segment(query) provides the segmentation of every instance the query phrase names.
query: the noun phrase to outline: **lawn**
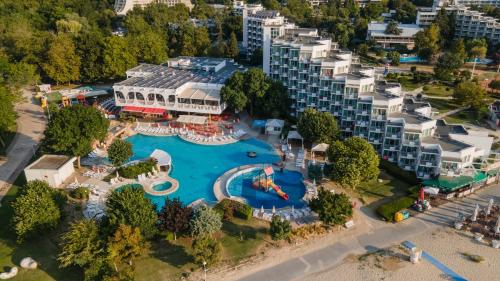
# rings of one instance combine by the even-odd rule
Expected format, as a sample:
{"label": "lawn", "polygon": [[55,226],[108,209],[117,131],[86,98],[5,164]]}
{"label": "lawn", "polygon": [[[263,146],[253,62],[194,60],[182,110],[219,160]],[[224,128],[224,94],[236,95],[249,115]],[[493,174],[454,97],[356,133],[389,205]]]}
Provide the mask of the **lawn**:
{"label": "lawn", "polygon": [[459,105],[453,100],[440,99],[432,98],[426,98],[426,101],[428,101],[433,109],[435,109],[440,113],[445,113],[452,110],[459,108]]}
{"label": "lawn", "polygon": [[406,194],[411,186],[411,185],[390,175],[384,171],[381,171],[379,177],[383,182],[376,180],[369,182],[365,182],[360,185],[358,189],[358,193],[366,204],[370,204],[381,199],[399,196]]}
{"label": "lawn", "polygon": [[[28,256],[33,257],[39,264],[39,269],[33,270],[21,269],[16,277],[9,280],[18,281],[50,281],[54,280],[61,281],[75,281],[82,280],[82,274],[79,269],[75,267],[64,269],[59,268],[57,258],[59,239],[72,215],[67,215],[68,219],[56,230],[41,238],[26,242],[20,245],[15,243],[15,234],[11,231],[9,226],[12,215],[12,209],[9,204],[16,196],[20,187],[24,184],[24,177],[20,176],[3,200],[0,209],[0,269],[6,269],[19,264],[21,259]],[[151,247],[148,255],[139,259],[135,263],[135,275],[137,280],[151,281],[160,280],[177,280],[193,271],[198,270],[201,265],[194,264],[191,254],[191,248],[192,238],[184,235],[175,240],[159,239],[151,242]],[[267,233],[268,223],[253,219],[247,221],[235,218],[232,222],[224,222],[222,230],[216,237],[221,243],[223,247],[222,263],[234,265],[246,258],[255,256],[270,238]]]}
{"label": "lawn", "polygon": [[452,87],[440,84],[429,84],[428,86],[427,84],[423,90],[424,95],[440,97],[447,97],[452,95],[453,93],[453,89]]}
{"label": "lawn", "polygon": [[445,117],[444,119],[445,119],[447,123],[456,124],[462,124],[467,123],[483,127],[488,126],[486,122],[485,121],[484,116],[477,117],[477,115],[474,111],[468,110],[464,110]]}
{"label": "lawn", "polygon": [[398,80],[397,82],[399,82],[404,90],[407,91],[411,91],[416,89],[424,85],[424,82],[414,82],[411,76],[401,76]]}

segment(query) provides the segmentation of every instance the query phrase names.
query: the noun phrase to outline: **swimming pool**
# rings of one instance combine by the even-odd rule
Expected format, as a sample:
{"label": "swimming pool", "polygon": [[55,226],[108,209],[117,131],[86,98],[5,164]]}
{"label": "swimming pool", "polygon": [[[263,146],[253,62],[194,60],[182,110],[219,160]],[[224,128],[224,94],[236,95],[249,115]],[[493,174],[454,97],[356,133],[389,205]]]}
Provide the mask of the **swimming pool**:
{"label": "swimming pool", "polygon": [[[183,140],[176,136],[161,137],[155,136],[147,136],[138,134],[126,139],[133,145],[133,156],[130,160],[138,160],[146,158],[152,153],[154,149],[161,149],[171,154],[173,167],[170,173],[171,177],[179,180],[179,189],[173,193],[167,195],[171,198],[179,197],[183,203],[189,204],[196,200],[203,198],[207,201],[217,201],[213,192],[213,185],[216,179],[225,172],[235,167],[249,164],[270,163],[279,162],[279,157],[271,146],[259,140],[255,139],[244,140],[231,144],[217,146],[201,145],[194,144]],[[163,206],[165,197],[146,194],[160,209]],[[247,151],[255,151],[258,157],[252,158],[247,157]]]}
{"label": "swimming pool", "polygon": [[284,200],[279,197],[277,193],[273,190],[266,192],[262,190],[257,190],[252,187],[252,179],[259,174],[261,170],[257,169],[238,176],[229,182],[228,191],[230,195],[242,197],[246,200],[248,204],[255,208],[259,208],[262,206],[267,209],[269,209],[273,207],[280,208],[293,205],[296,208],[302,208],[305,203],[302,199],[305,193],[305,187],[303,183],[303,178],[301,173],[294,171],[285,170],[281,172],[275,169],[273,181],[277,185],[289,196],[289,200]]}
{"label": "swimming pool", "polygon": [[424,62],[426,61],[417,56],[401,56],[400,59],[400,63],[411,63]]}

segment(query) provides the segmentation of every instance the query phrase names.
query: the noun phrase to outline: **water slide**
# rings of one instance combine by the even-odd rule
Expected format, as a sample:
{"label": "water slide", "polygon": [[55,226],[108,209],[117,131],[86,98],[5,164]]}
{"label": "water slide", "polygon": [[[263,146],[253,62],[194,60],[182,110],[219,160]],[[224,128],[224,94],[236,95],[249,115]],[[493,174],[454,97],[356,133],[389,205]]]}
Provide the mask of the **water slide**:
{"label": "water slide", "polygon": [[286,193],[282,191],[280,187],[274,183],[271,183],[270,187],[273,188],[280,197],[285,200],[288,200],[289,198],[288,194],[286,194]]}

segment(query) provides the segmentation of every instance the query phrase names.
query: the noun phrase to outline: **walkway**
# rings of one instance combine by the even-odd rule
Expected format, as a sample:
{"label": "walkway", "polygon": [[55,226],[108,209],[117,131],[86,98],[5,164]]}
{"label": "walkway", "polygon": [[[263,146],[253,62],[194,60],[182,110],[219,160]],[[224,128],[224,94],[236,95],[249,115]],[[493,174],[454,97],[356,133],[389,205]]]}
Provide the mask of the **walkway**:
{"label": "walkway", "polygon": [[234,175],[238,172],[246,170],[251,168],[256,167],[262,166],[262,164],[249,164],[251,165],[247,165],[236,167],[227,171],[219,177],[218,177],[213,186],[213,191],[216,198],[219,202],[223,200],[224,199],[231,198],[231,195],[227,193],[227,191],[226,187],[229,180],[233,178]]}
{"label": "walkway", "polygon": [[443,119],[444,117],[452,115],[464,110],[468,109],[470,107],[462,107],[443,113],[432,117],[435,119]]}
{"label": "walkway", "polygon": [[32,92],[28,90],[23,90],[23,95],[24,101],[16,105],[16,111],[18,115],[17,124],[17,134],[7,150],[7,160],[0,162],[0,202],[10,188],[11,185],[29,162],[37,148],[40,140],[42,139],[46,124],[45,116],[41,107],[33,103],[33,99]]}
{"label": "walkway", "polygon": [[269,267],[262,269],[255,268],[253,272],[249,267],[246,272],[235,272],[239,275],[233,279],[249,281],[258,281],[299,280],[307,275],[326,270],[332,270],[349,254],[359,254],[387,247],[391,245],[400,243],[411,237],[427,231],[431,231],[443,226],[450,226],[453,221],[457,218],[457,211],[470,214],[474,208],[475,204],[486,205],[490,198],[500,196],[500,185],[496,185],[481,190],[477,193],[469,197],[442,205],[438,208],[434,208],[428,212],[397,224],[390,224],[379,222],[371,222],[373,218],[365,217],[372,229],[370,232],[355,236],[352,235],[348,238],[334,243],[326,247],[296,256],[278,264],[269,261]]}

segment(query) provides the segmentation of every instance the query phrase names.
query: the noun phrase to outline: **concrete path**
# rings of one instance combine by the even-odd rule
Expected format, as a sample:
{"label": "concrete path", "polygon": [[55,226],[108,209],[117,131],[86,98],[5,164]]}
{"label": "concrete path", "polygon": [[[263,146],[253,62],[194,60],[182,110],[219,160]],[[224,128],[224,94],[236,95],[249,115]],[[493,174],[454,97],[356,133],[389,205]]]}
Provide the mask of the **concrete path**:
{"label": "concrete path", "polygon": [[471,214],[476,204],[483,206],[487,205],[489,198],[494,198],[499,201],[500,193],[500,185],[496,185],[480,190],[476,194],[458,201],[450,202],[423,214],[397,224],[378,223],[374,224],[369,223],[373,228],[370,232],[335,243],[322,249],[311,252],[299,257],[291,259],[282,263],[244,277],[238,280],[251,281],[267,281],[290,280],[299,280],[305,276],[322,271],[331,270],[337,265],[349,254],[360,254],[368,251],[372,251],[405,241],[414,236],[426,231],[431,231],[439,227],[446,226],[450,226],[457,217],[458,211],[467,214]]}
{"label": "concrete path", "polygon": [[433,116],[434,119],[441,119],[447,116],[449,116],[464,110],[468,109],[470,107],[462,107],[444,113]]}
{"label": "concrete path", "polygon": [[42,139],[46,124],[46,119],[42,109],[39,105],[34,104],[33,99],[33,93],[28,90],[23,90],[23,96],[24,100],[16,106],[16,111],[18,115],[17,124],[17,133],[10,145],[7,151],[7,159],[0,162],[0,202],[10,188],[11,185],[30,160],[35,152],[40,141]]}

